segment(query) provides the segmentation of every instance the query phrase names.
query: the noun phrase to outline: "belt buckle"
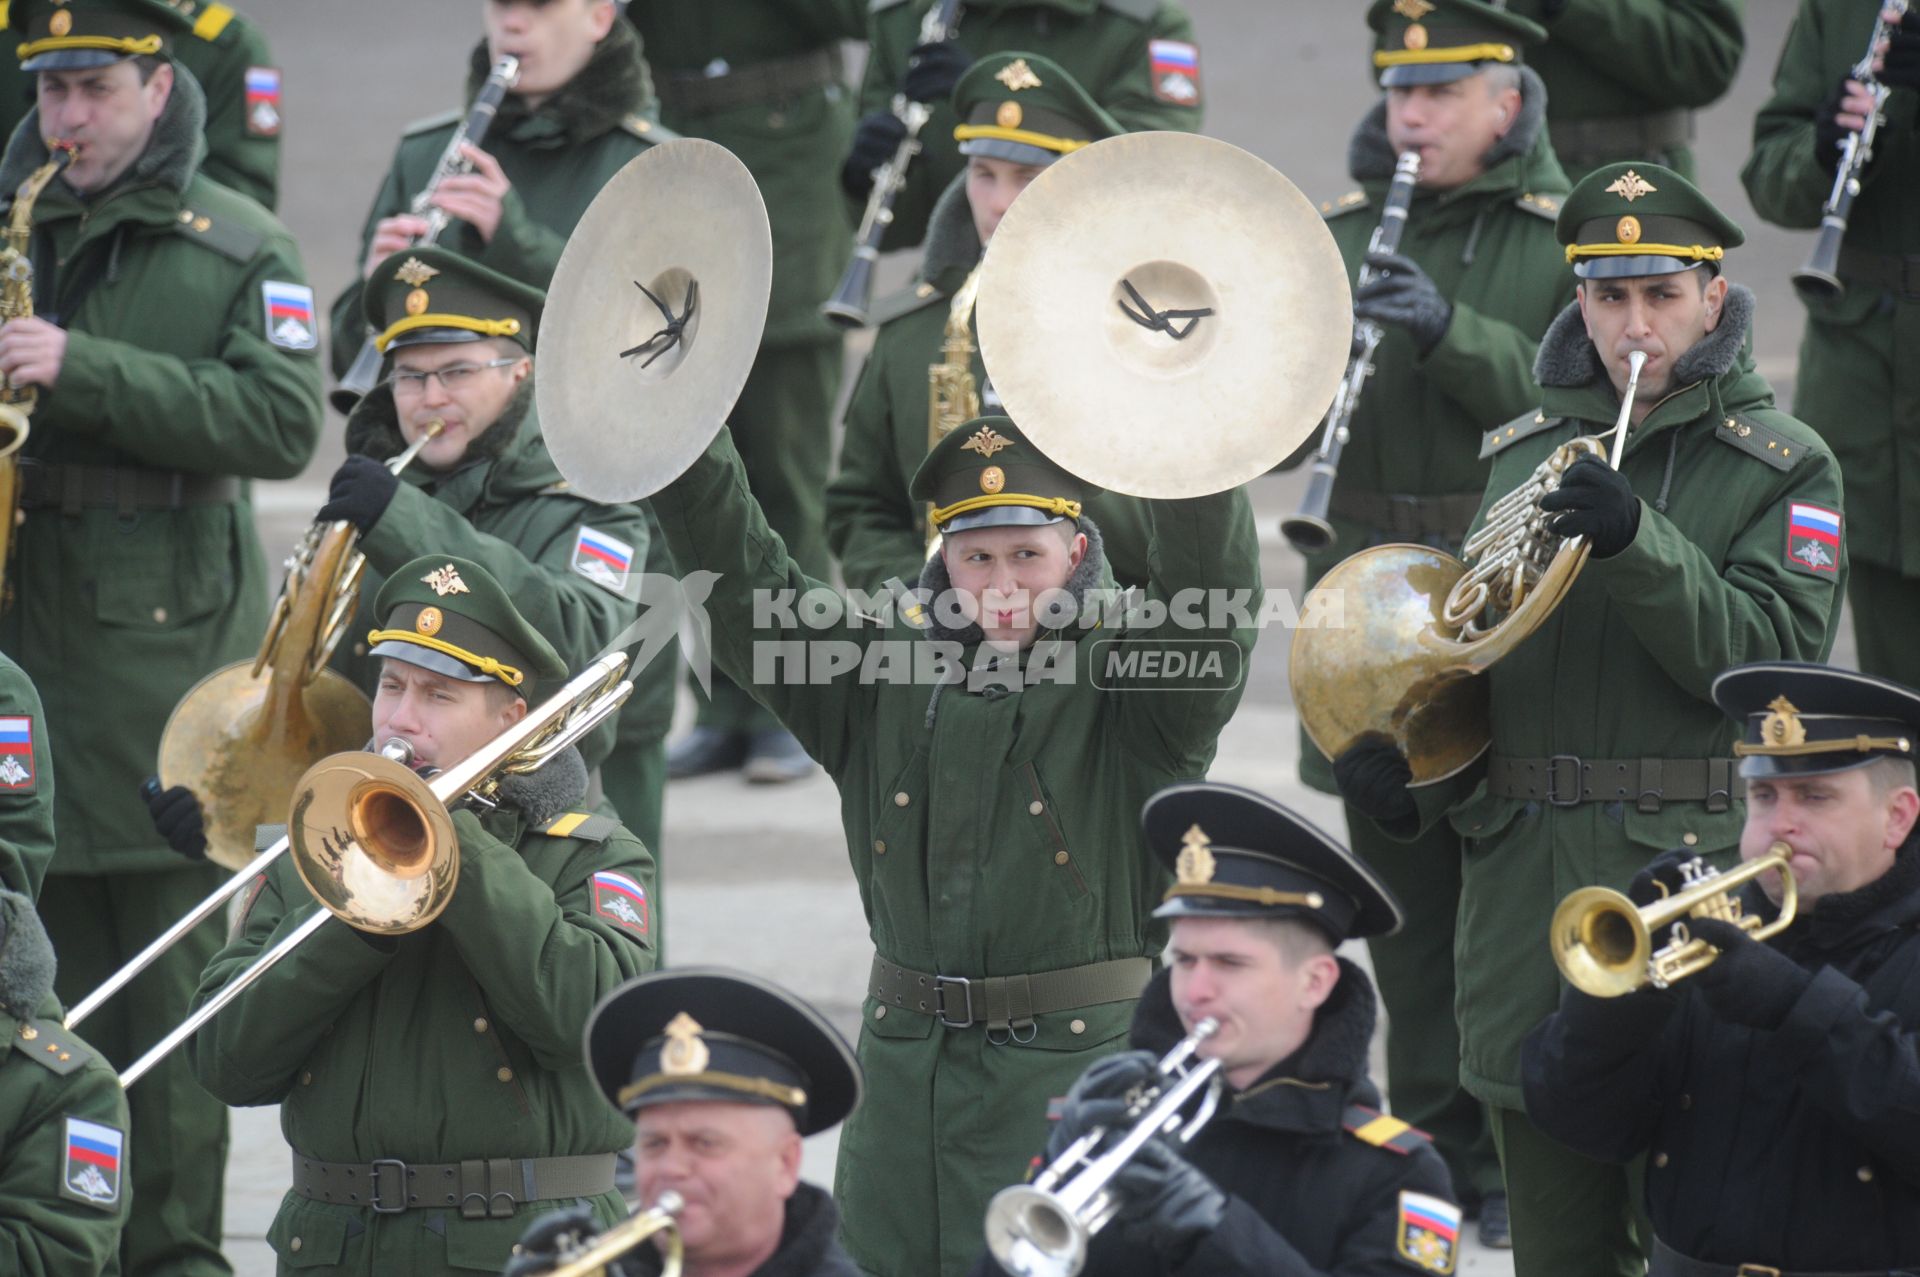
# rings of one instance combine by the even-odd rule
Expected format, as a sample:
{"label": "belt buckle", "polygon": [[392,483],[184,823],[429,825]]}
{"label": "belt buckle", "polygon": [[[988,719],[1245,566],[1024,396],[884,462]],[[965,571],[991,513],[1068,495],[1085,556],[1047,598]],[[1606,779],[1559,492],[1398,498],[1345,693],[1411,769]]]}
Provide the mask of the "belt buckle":
{"label": "belt buckle", "polygon": [[1736,1277],[1782,1277],[1782,1270],[1776,1267],[1765,1265],[1749,1263],[1741,1263],[1736,1270]]}
{"label": "belt buckle", "polygon": [[[936,975],[934,979],[938,1006],[938,1019],[943,1026],[954,1029],[970,1028],[976,1021],[971,1002],[971,981],[967,978]],[[964,1020],[949,1019],[945,986],[958,986],[965,1000],[966,1016]]]}
{"label": "belt buckle", "polygon": [[[1579,757],[1571,754],[1555,754],[1546,759],[1546,770],[1545,799],[1550,805],[1558,807],[1571,807],[1580,805],[1582,800],[1581,761]],[[1563,763],[1573,768],[1571,797],[1561,797],[1561,788],[1558,782],[1560,768]]]}
{"label": "belt buckle", "polygon": [[[403,1160],[389,1158],[372,1160],[369,1193],[371,1209],[378,1214],[402,1214],[408,1209],[405,1188],[407,1167]],[[382,1205],[381,1172],[382,1167],[392,1167],[399,1174],[399,1189],[400,1203],[392,1206]]]}

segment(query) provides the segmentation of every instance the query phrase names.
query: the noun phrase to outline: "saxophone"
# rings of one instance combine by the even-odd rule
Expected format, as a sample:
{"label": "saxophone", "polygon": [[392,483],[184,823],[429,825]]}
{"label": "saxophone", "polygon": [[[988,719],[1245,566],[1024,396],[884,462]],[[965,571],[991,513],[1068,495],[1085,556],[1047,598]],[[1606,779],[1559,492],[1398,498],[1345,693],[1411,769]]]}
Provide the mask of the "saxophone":
{"label": "saxophone", "polygon": [[[0,248],[0,323],[34,316],[33,273],[30,252],[33,207],[45,187],[74,160],[78,152],[77,143],[54,144],[49,161],[34,172],[17,188]],[[19,490],[19,453],[29,435],[29,419],[37,400],[37,387],[17,384],[0,374],[0,612],[12,604],[13,584],[5,575],[13,549],[13,534],[18,518]]]}
{"label": "saxophone", "polygon": [[[929,393],[928,442],[929,451],[954,429],[980,415],[980,401],[971,361],[976,351],[971,332],[971,321],[981,276],[981,267],[977,265],[953,296],[943,338],[941,361],[928,367]],[[938,537],[929,518],[927,525],[929,545]]]}

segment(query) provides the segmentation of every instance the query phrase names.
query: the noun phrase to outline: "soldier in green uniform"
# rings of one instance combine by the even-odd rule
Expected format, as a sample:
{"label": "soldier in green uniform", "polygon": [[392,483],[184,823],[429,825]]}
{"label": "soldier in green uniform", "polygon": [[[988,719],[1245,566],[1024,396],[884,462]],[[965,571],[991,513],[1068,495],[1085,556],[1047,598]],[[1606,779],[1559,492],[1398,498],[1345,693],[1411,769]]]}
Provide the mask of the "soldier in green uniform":
{"label": "soldier in green uniform", "polygon": [[[956,87],[954,107],[968,168],[945,192],[932,217],[922,264],[913,285],[876,307],[877,336],[847,411],[838,473],[827,490],[827,536],[849,589],[880,592],[889,580],[917,581],[930,538],[925,506],[908,498],[910,481],[934,443],[980,410],[1001,411],[978,355],[972,309],[984,247],[1008,206],[1040,170],[1062,155],[1125,130],[1057,64],[1041,55],[1010,52],[988,56],[973,64]],[[1142,502],[1101,491],[1088,497],[1088,512],[1102,532],[1106,556],[1119,584],[1145,585],[1148,519]]]}
{"label": "soldier in green uniform", "polygon": [[[1850,520],[1848,588],[1860,669],[1920,686],[1920,661],[1907,637],[1920,622],[1920,405],[1920,369],[1911,355],[1920,345],[1920,206],[1913,189],[1920,172],[1920,12],[1909,11],[1894,31],[1874,77],[1890,88],[1872,156],[1852,206],[1837,266],[1845,290],[1836,296],[1802,294],[1808,313],[1799,359],[1794,409],[1827,439],[1842,462]],[[1870,100],[1850,70],[1865,52],[1880,4],[1873,0],[1802,6],[1776,70],[1774,92],[1755,122],[1754,149],[1741,176],[1759,215],[1793,229],[1817,226],[1833,183],[1842,138],[1861,125]]]}
{"label": "soldier in green uniform", "polygon": [[[271,211],[277,207],[281,133],[283,125],[281,76],[261,29],[227,4],[193,0],[145,0],[148,8],[168,10],[191,23],[191,33],[171,43],[171,54],[175,67],[190,72],[205,94],[207,153],[201,164],[202,175],[249,196]],[[34,102],[34,78],[9,63],[0,63],[0,137],[9,137]]]}
{"label": "soldier in green uniform", "polygon": [[[1456,555],[1485,489],[1488,462],[1477,454],[1487,424],[1509,419],[1535,402],[1532,368],[1541,336],[1572,295],[1573,284],[1553,227],[1568,186],[1543,127],[1549,96],[1528,64],[1545,35],[1537,25],[1479,0],[1423,1],[1416,24],[1407,5],[1378,0],[1368,15],[1379,39],[1374,58],[1386,94],[1361,122],[1347,149],[1358,189],[1321,205],[1349,271],[1373,276],[1356,294],[1355,315],[1384,333],[1351,422],[1327,516],[1336,541],[1307,559],[1308,586],[1353,552],[1388,542],[1420,542]],[[1461,867],[1460,840],[1449,828],[1435,827],[1413,845],[1398,844],[1350,809],[1347,821],[1352,848],[1412,907],[1401,931],[1368,941],[1381,996],[1388,1013],[1387,1082],[1395,1115],[1430,1133],[1453,1173],[1455,1196],[1478,1220],[1483,1243],[1506,1245],[1504,1189],[1482,1106],[1459,1083],[1453,956]],[[1419,183],[1395,255],[1369,252],[1398,155],[1411,149],[1420,155]],[[1316,789],[1335,791],[1329,763],[1302,733],[1301,777]]]}
{"label": "soldier in green uniform", "polygon": [[[284,1271],[372,1274],[499,1271],[531,1215],[588,1197],[603,1225],[626,1215],[613,1183],[615,1155],[631,1134],[579,1062],[579,1036],[593,1004],[624,981],[653,967],[653,903],[643,885],[654,869],[646,848],[613,818],[582,809],[587,769],[571,747],[532,773],[505,777],[489,809],[456,804],[451,823],[459,844],[457,883],[444,910],[430,925],[400,936],[377,936],[331,920],[218,1014],[188,1045],[195,1076],[226,1104],[280,1104],[282,1129],[293,1152],[293,1182],[267,1235]],[[375,740],[407,742],[416,768],[451,769],[521,720],[568,675],[554,648],[516,609],[504,586],[474,561],[436,553],[400,566],[378,595],[372,654],[383,661],[373,715]],[[283,857],[246,894],[230,940],[204,972],[196,1002],[204,1002],[321,907]]]}
{"label": "soldier in green uniform", "polygon": [[[819,313],[845,265],[852,227],[834,175],[851,139],[854,100],[844,77],[839,41],[865,36],[863,0],[711,0],[701,5],[640,4],[626,10],[643,37],[665,124],[682,134],[716,141],[735,153],[756,177],[772,223],[774,272],[768,320],[757,359],[729,419],[754,492],[767,518],[809,576],[827,576],[820,493],[827,483],[833,409],[838,397],[843,361],[841,336]],[[772,783],[804,777],[813,767],[793,737],[742,689],[717,673],[699,704],[697,727],[669,753],[670,775],[678,778],[743,767],[748,780]]]}
{"label": "soldier in green uniform", "polygon": [[[174,73],[168,49],[193,37],[186,17],[143,0],[12,4],[23,65],[37,76],[38,106],[14,135],[0,164],[0,191],[11,192],[48,159],[50,141],[78,139],[80,155],[39,197],[32,213],[35,315],[0,326],[0,372],[39,389],[10,572],[16,601],[0,620],[0,646],[34,679],[44,703],[59,785],[55,815],[60,843],[39,904],[61,959],[59,993],[71,1004],[207,895],[222,876],[206,866],[185,866],[154,837],[138,785],[153,769],[161,728],[181,695],[212,668],[253,654],[265,629],[267,594],[246,480],[293,478],[310,459],[322,421],[315,307],[290,233],[256,204],[198,173],[206,109],[197,83]],[[229,1271],[219,1252],[226,1113],[173,1061],[132,1091],[134,1209],[124,1241],[128,1273],[219,1274]],[[182,1018],[197,974],[217,945],[217,929],[201,929],[88,1024],[89,1035],[109,1061],[127,1062]]]}
{"label": "soldier in green uniform", "polygon": [[868,23],[869,52],[859,102],[862,115],[840,180],[852,199],[864,202],[871,188],[873,169],[891,157],[905,129],[889,106],[897,93],[933,108],[919,135],[924,150],[912,161],[883,247],[892,251],[921,243],[936,201],[967,165],[952,134],[959,121],[947,105],[963,72],[977,57],[1012,48],[1038,53],[1059,65],[1127,130],[1200,131],[1204,104],[1199,51],[1185,5],[1178,0],[982,0],[964,5],[958,39],[922,46],[918,41],[923,18],[936,0],[873,0]]}
{"label": "soldier in green uniform", "polygon": [[55,954],[30,898],[9,889],[0,889],[0,1132],[0,1201],[0,1271],[44,1277],[95,1277],[120,1273],[120,1238],[129,1209],[127,1101],[110,1064],[62,1025],[63,1009],[53,993]]}
{"label": "soldier in green uniform", "polygon": [[36,899],[54,854],[54,784],[44,707],[33,682],[12,658],[0,652],[0,888]]}
{"label": "soldier in green uniform", "polygon": [[1589,883],[1623,888],[1647,860],[1673,846],[1725,861],[1739,842],[1743,791],[1730,753],[1733,729],[1708,696],[1713,675],[1737,659],[1822,660],[1832,645],[1843,579],[1839,466],[1815,433],[1777,408],[1748,351],[1753,295],[1719,273],[1726,250],[1742,243],[1742,231],[1678,173],[1650,164],[1619,164],[1589,174],[1565,200],[1556,228],[1581,281],[1576,299],[1545,334],[1536,364],[1540,406],[1487,433],[1480,451],[1492,461],[1487,502],[1514,490],[1561,446],[1582,435],[1610,436],[1627,382],[1630,352],[1645,353],[1620,470],[1590,458],[1573,462],[1541,505],[1559,537],[1584,536],[1591,555],[1561,605],[1489,673],[1491,748],[1483,761],[1452,779],[1409,790],[1407,762],[1390,742],[1347,750],[1333,765],[1343,798],[1395,836],[1411,836],[1444,816],[1467,842],[1455,949],[1463,1085],[1488,1104],[1509,1194],[1518,1275],[1642,1272],[1629,1170],[1576,1155],[1535,1130],[1522,1112],[1518,1047],[1524,1034],[1558,1004],[1558,980],[1548,952],[1548,919],[1562,896]]}
{"label": "soldier in green uniform", "polygon": [[[1504,5],[1511,13],[1543,24],[1551,37],[1531,60],[1549,90],[1548,124],[1556,154],[1575,182],[1603,164],[1628,160],[1658,162],[1692,180],[1696,112],[1720,99],[1733,83],[1744,48],[1744,0],[1510,0]],[[1426,0],[1400,0],[1402,5],[1425,7]]]}
{"label": "soldier in green uniform", "polygon": [[[600,188],[626,163],[669,133],[653,120],[655,103],[638,36],[609,0],[512,0],[484,5],[488,36],[472,52],[468,95],[478,91],[496,58],[508,53],[522,58],[520,79],[503,101],[482,148],[468,151],[477,171],[442,182],[436,202],[452,219],[438,244],[534,288],[546,289],[569,234]],[[425,230],[425,222],[406,211],[426,185],[465,111],[454,110],[407,127],[363,230],[361,276],[332,303],[333,365],[337,375],[350,365],[368,333],[361,294],[372,271]],[[636,690],[618,718],[618,743],[601,767],[601,785],[626,824],[651,848],[658,849],[665,778],[665,740],[673,709],[675,662],[664,656],[633,672]],[[656,541],[644,561],[648,572],[672,572]]]}
{"label": "soldier in green uniform", "polygon": [[[794,635],[755,601],[767,591],[820,589],[791,562],[749,498],[727,433],[652,503],[678,565],[720,574],[708,602],[716,663],[753,687],[839,786],[848,851],[877,951],[859,1046],[869,1094],[842,1134],[836,1185],[849,1251],[865,1271],[909,1277],[963,1270],[978,1247],[982,1215],[990,1194],[1021,1176],[1047,1105],[1099,1054],[1119,1047],[1166,927],[1148,915],[1166,883],[1128,815],[1161,785],[1204,773],[1240,690],[1213,684],[1139,691],[1136,678],[1095,678],[1096,646],[1044,624],[1045,614],[995,597],[1059,590],[1085,604],[1093,590],[1114,588],[1096,524],[1084,513],[1088,486],[1053,465],[1003,416],[958,426],[922,462],[908,496],[931,504],[944,545],[919,578],[931,604],[824,635],[801,656],[855,655],[859,667],[830,678],[767,667]],[[1151,596],[1165,601],[1177,590],[1243,590],[1259,605],[1258,547],[1246,495],[1236,490],[1192,499],[1149,502]],[[1158,630],[1101,627],[1107,639],[1158,654],[1169,644]],[[1225,623],[1179,634],[1247,651],[1254,633]]]}

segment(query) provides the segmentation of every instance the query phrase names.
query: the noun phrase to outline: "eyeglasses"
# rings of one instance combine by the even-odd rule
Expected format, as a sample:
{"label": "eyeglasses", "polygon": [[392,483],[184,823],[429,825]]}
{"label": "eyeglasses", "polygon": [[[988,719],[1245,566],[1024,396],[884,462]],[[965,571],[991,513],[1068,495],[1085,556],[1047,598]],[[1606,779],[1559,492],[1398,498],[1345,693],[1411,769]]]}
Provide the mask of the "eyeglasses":
{"label": "eyeglasses", "polygon": [[424,394],[429,380],[436,378],[447,393],[454,394],[464,387],[471,385],[474,377],[483,370],[510,366],[518,363],[522,357],[505,357],[478,363],[460,363],[429,371],[395,369],[387,379],[395,394]]}

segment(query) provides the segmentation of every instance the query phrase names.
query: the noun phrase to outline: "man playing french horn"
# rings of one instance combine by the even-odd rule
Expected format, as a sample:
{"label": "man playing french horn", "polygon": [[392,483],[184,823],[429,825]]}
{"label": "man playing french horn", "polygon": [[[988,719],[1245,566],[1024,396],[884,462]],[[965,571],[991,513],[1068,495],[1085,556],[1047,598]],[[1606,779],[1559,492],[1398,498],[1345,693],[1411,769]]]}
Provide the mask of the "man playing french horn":
{"label": "man playing french horn", "polygon": [[[1799,895],[1796,913],[1784,914],[1780,871],[1769,871],[1742,890],[1740,912],[1787,928],[1765,943],[1720,917],[1688,917],[1690,935],[1720,951],[1711,964],[1679,983],[1604,997],[1568,988],[1557,1012],[1529,1034],[1522,1051],[1527,1111],[1540,1130],[1594,1158],[1621,1162],[1650,1152],[1645,1199],[1655,1233],[1651,1277],[1732,1277],[1737,1273],[1883,1273],[1920,1268],[1920,1109],[1912,1100],[1920,1081],[1920,844],[1914,757],[1920,738],[1920,693],[1883,679],[1825,666],[1769,661],[1730,668],[1713,682],[1713,700],[1742,731],[1735,749],[1748,790],[1741,856],[1750,864],[1783,846]],[[1648,903],[1676,888],[1675,866],[1694,849],[1685,847],[1653,862],[1633,884],[1636,903]]]}
{"label": "man playing french horn", "polygon": [[[1393,834],[1410,835],[1446,815],[1467,841],[1457,944],[1462,1084],[1489,1104],[1509,1195],[1519,1276],[1640,1272],[1627,1171],[1571,1152],[1530,1126],[1521,1107],[1519,1041],[1559,1000],[1547,943],[1548,918],[1561,895],[1586,884],[1622,887],[1651,856],[1678,845],[1719,857],[1737,844],[1742,816],[1728,724],[1708,699],[1712,675],[1739,659],[1823,659],[1831,646],[1843,579],[1839,467],[1815,433],[1780,410],[1745,352],[1753,295],[1721,276],[1724,253],[1743,242],[1740,229],[1682,177],[1658,166],[1618,164],[1597,170],[1571,192],[1556,225],[1581,286],[1543,341],[1534,372],[1544,391],[1539,409],[1488,432],[1481,450],[1493,460],[1486,505],[1528,482],[1552,489],[1524,514],[1536,543],[1581,536],[1591,556],[1557,609],[1486,674],[1492,745],[1486,757],[1447,780],[1410,788],[1411,769],[1397,744],[1375,740],[1346,749],[1334,763],[1343,797]],[[1627,430],[1617,469],[1593,455],[1540,471],[1577,437],[1608,434],[1618,421]],[[1644,358],[1636,394],[1627,394],[1635,355]]]}
{"label": "man playing french horn", "polygon": [[[627,1213],[613,1186],[614,1158],[631,1133],[578,1064],[578,1033],[596,999],[655,964],[649,851],[611,817],[582,808],[587,772],[571,747],[529,774],[507,776],[486,808],[459,807],[450,817],[460,859],[451,898],[433,923],[405,935],[381,936],[330,921],[265,973],[189,1042],[193,1071],[207,1090],[230,1105],[280,1104],[282,1128],[293,1151],[293,1183],[268,1234],[283,1271],[371,1274],[500,1269],[532,1214],[589,1198],[602,1225]],[[398,568],[375,600],[382,627],[367,637],[382,665],[373,714],[375,740],[405,742],[415,767],[449,771],[521,721],[568,673],[552,647],[516,609],[501,583],[471,560],[432,554]],[[321,907],[283,859],[248,888],[231,939],[204,973],[195,1004],[204,1004]]]}

